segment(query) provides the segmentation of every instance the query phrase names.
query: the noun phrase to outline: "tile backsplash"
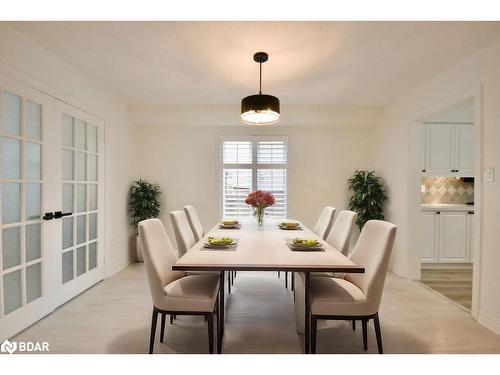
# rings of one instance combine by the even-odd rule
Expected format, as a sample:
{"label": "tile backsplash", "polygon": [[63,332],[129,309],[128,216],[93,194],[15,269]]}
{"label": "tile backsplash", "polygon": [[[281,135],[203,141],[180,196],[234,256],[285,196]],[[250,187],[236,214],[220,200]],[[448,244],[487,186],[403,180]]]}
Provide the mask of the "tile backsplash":
{"label": "tile backsplash", "polygon": [[425,192],[422,192],[421,197],[421,204],[464,204],[474,201],[474,182],[466,182],[460,178],[459,179],[452,177],[423,177],[421,183],[425,188]]}

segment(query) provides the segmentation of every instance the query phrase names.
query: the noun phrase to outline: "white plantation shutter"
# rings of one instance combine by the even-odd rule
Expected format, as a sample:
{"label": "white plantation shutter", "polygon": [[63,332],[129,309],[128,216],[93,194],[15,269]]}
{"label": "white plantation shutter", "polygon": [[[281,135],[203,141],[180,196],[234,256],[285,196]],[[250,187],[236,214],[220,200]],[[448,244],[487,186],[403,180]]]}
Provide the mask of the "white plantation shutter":
{"label": "white plantation shutter", "polygon": [[282,141],[259,141],[258,145],[257,164],[282,164],[286,165],[287,161],[287,146],[286,142]]}
{"label": "white plantation shutter", "polygon": [[223,217],[226,218],[248,216],[252,214],[251,206],[246,205],[244,201],[249,193],[252,191],[252,169],[223,169]]}
{"label": "white plantation shutter", "polygon": [[265,210],[269,216],[279,218],[285,218],[287,209],[287,173],[286,169],[258,169],[257,174],[257,189],[263,190],[271,192],[275,198],[275,204]]}
{"label": "white plantation shutter", "polygon": [[253,208],[243,203],[249,192],[259,189],[272,192],[275,198],[276,204],[266,209],[266,213],[269,217],[282,218],[287,217],[287,153],[288,141],[287,137],[261,136],[249,136],[245,137],[223,137],[221,142],[222,182],[222,216],[226,218],[249,216],[253,214]]}

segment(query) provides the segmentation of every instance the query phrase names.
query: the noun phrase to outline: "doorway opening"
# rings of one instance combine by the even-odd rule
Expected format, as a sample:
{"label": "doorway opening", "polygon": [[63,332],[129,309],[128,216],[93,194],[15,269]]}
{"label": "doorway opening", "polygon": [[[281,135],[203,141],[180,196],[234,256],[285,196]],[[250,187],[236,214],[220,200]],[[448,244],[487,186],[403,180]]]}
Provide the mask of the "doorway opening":
{"label": "doorway opening", "polygon": [[475,198],[477,189],[474,178],[477,174],[476,159],[477,116],[474,97],[469,97],[439,109],[420,118],[417,124],[421,142],[420,148],[421,172],[418,178],[418,222],[419,247],[420,283],[446,297],[465,310],[471,312],[473,303],[474,247]]}

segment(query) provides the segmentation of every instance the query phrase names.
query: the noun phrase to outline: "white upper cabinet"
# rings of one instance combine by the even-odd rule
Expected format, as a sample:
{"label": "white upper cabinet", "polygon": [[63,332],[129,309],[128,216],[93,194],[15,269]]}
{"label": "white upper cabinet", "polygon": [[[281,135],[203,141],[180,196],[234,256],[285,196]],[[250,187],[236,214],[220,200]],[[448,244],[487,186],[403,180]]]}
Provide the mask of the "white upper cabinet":
{"label": "white upper cabinet", "polygon": [[425,146],[426,153],[426,173],[436,173],[441,175],[450,173],[453,169],[453,155],[454,133],[454,129],[453,125],[441,124],[426,124],[426,148]]}
{"label": "white upper cabinet", "polygon": [[455,128],[455,169],[459,170],[460,175],[470,176],[470,177],[474,176],[474,146],[475,142],[474,135],[474,125],[457,125]]}
{"label": "white upper cabinet", "polygon": [[425,160],[423,172],[427,175],[432,176],[451,176],[474,177],[474,126],[471,124],[457,124],[429,123],[425,125]]}

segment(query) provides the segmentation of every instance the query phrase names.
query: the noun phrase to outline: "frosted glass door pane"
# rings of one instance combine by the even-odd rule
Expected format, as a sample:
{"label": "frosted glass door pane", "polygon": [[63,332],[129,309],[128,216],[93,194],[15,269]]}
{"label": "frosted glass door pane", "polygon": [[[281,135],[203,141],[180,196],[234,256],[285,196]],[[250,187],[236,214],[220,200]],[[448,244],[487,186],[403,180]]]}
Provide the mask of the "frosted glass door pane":
{"label": "frosted glass door pane", "polygon": [[21,99],[17,96],[5,91],[2,94],[2,116],[3,132],[6,133],[16,135],[20,135],[21,104]]}
{"label": "frosted glass door pane", "polygon": [[74,132],[73,127],[73,118],[69,116],[64,114],[63,117],[63,144],[64,146],[73,147],[73,136]]}
{"label": "frosted glass door pane", "polygon": [[85,181],[86,179],[86,159],[85,154],[81,152],[77,152],[76,154],[77,162],[77,180],[80,181]]}
{"label": "frosted glass door pane", "polygon": [[72,216],[67,218],[63,218],[62,225],[62,248],[65,249],[73,246],[73,220]]}
{"label": "frosted glass door pane", "polygon": [[15,228],[2,229],[2,248],[3,246],[2,256],[3,268],[4,270],[21,264],[21,232],[20,227],[13,227]]}
{"label": "frosted glass door pane", "polygon": [[2,161],[1,165],[2,175],[2,179],[19,180],[20,178],[20,141],[15,139],[7,138],[2,138],[2,151],[1,155]]}
{"label": "frosted glass door pane", "polygon": [[77,244],[79,244],[85,242],[86,232],[86,217],[87,216],[83,215],[77,217]]}
{"label": "frosted glass door pane", "polygon": [[87,150],[91,152],[97,152],[97,127],[90,124],[87,124]]}
{"label": "frosted glass door pane", "polygon": [[39,104],[26,100],[25,103],[25,130],[24,135],[29,138],[39,140],[41,139],[41,107]]}
{"label": "frosted glass door pane", "polygon": [[97,156],[95,155],[88,154],[89,172],[88,181],[97,181]]}
{"label": "frosted glass door pane", "polygon": [[26,268],[26,294],[27,304],[38,298],[41,297],[42,293],[41,270],[41,263],[37,263]]}
{"label": "frosted glass door pane", "polygon": [[63,180],[68,181],[72,181],[74,178],[74,174],[73,170],[74,166],[73,161],[73,155],[74,155],[73,151],[65,149],[63,149]]}
{"label": "frosted glass door pane", "polygon": [[22,287],[21,272],[22,271],[18,270],[4,275],[3,280],[4,307],[5,315],[17,309],[22,306]]}
{"label": "frosted glass door pane", "polygon": [[92,211],[97,210],[97,185],[95,184],[90,184],[88,185],[89,193],[89,211]]}
{"label": "frosted glass door pane", "polygon": [[73,184],[63,184],[62,191],[62,208],[63,212],[73,212]]}
{"label": "frosted glass door pane", "polygon": [[97,213],[93,214],[90,214],[89,217],[89,241],[90,241],[97,238]]}
{"label": "frosted glass door pane", "polygon": [[86,247],[85,246],[77,248],[77,276],[79,276],[84,273],[86,272],[86,264],[85,266],[86,258]]}
{"label": "frosted glass door pane", "polygon": [[62,255],[62,282],[65,283],[73,279],[73,251],[69,251],[63,254]]}
{"label": "frosted glass door pane", "polygon": [[96,242],[89,244],[89,262],[88,260],[89,266],[88,265],[89,270],[90,270],[97,267],[97,242]]}
{"label": "frosted glass door pane", "polygon": [[86,133],[85,124],[82,120],[75,119],[75,148],[83,150],[85,150],[86,146]]}
{"label": "frosted glass door pane", "polygon": [[77,210],[78,212],[82,212],[86,210],[86,185],[84,184],[78,184],[77,187]]}
{"label": "frosted glass door pane", "polygon": [[2,191],[2,224],[15,223],[20,222],[21,216],[20,191],[20,184],[16,183],[7,183],[3,184]]}
{"label": "frosted glass door pane", "polygon": [[26,183],[25,186],[25,218],[27,221],[30,220],[40,219],[41,213],[41,184],[36,183]]}
{"label": "frosted glass door pane", "polygon": [[41,224],[33,224],[25,226],[26,248],[26,262],[29,262],[33,260],[37,259],[41,257]]}
{"label": "frosted glass door pane", "polygon": [[24,153],[24,158],[25,168],[24,172],[25,174],[25,178],[31,180],[41,180],[41,148],[40,144],[28,142],[25,142],[24,147],[25,148]]}

